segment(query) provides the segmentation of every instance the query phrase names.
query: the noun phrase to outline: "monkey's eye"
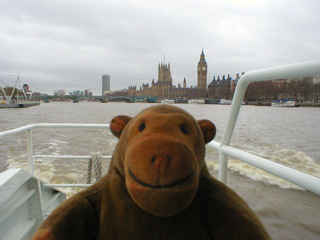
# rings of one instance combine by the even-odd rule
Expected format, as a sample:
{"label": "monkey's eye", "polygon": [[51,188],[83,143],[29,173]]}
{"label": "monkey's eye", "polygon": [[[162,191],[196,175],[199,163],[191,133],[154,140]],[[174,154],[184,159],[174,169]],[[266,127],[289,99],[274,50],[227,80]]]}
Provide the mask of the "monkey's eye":
{"label": "monkey's eye", "polygon": [[141,123],[139,126],[139,131],[142,132],[145,128],[145,123]]}
{"label": "monkey's eye", "polygon": [[180,127],[180,129],[182,132],[183,133],[186,135],[188,135],[188,132],[186,126],[182,124]]}

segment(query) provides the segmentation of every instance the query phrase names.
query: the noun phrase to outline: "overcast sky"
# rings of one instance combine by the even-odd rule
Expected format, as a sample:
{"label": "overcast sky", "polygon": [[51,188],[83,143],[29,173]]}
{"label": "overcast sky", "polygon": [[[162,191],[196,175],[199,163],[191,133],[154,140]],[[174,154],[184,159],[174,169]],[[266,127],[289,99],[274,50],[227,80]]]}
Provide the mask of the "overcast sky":
{"label": "overcast sky", "polygon": [[144,83],[151,83],[153,78],[157,82],[159,62],[170,62],[174,85],[179,85],[186,76],[187,86],[197,84],[197,65],[203,47],[208,67],[208,85],[215,75],[231,74],[234,79],[237,72],[245,72],[251,70],[320,59],[320,0],[236,0],[232,1],[224,0],[123,0],[119,1],[77,0],[33,0],[0,0],[0,85],[14,84],[15,77],[20,73],[21,83],[27,83],[31,87],[36,87],[36,91],[52,94],[54,90],[63,89],[67,92],[78,89],[92,89],[94,94],[101,94],[102,74],[111,75],[111,90],[125,89],[132,85],[139,87]]}

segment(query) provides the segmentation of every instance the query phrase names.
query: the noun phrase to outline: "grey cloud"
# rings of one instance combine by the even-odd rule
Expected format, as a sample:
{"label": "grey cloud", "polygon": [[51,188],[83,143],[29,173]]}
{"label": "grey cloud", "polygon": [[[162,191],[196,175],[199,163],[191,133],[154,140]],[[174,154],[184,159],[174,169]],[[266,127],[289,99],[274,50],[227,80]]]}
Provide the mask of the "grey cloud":
{"label": "grey cloud", "polygon": [[111,88],[115,90],[134,85],[138,86],[157,78],[157,66],[166,53],[166,60],[170,62],[174,84],[181,83],[185,76],[189,85],[196,85],[196,66],[203,46],[208,64],[208,80],[211,80],[213,75],[232,74],[259,68],[319,59],[319,4],[315,1],[213,1],[209,0],[187,1],[148,1],[144,0],[124,1],[13,1],[5,0],[0,2],[0,75],[21,73],[21,80],[34,83],[39,91],[51,93],[56,89],[92,89],[96,94],[100,94],[102,74],[111,74]]}

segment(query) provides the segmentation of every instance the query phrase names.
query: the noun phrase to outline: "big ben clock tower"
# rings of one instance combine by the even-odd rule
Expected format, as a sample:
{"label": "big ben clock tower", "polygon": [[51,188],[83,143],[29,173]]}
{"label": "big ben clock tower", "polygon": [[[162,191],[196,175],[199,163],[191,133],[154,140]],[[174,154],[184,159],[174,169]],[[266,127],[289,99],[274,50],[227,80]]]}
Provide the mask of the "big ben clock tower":
{"label": "big ben clock tower", "polygon": [[203,50],[202,51],[200,57],[200,61],[198,62],[197,71],[197,77],[198,75],[197,84],[198,82],[197,87],[199,91],[201,96],[199,97],[206,97],[207,78],[207,63],[205,59],[205,56]]}

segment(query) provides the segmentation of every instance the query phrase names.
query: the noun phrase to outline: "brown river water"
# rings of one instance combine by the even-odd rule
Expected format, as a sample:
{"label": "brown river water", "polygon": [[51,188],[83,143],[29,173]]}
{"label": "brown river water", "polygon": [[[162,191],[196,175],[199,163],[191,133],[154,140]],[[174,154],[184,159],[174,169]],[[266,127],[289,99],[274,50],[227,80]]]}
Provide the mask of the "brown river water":
{"label": "brown river water", "polygon": [[[320,134],[320,108],[285,108],[242,106],[231,143],[232,146],[320,178],[320,148],[319,144]],[[273,239],[320,239],[320,196],[292,184],[256,168],[250,166],[230,158],[228,176],[228,185],[244,198],[260,218]],[[39,106],[22,109],[0,109],[0,132],[34,123],[109,123],[114,116],[121,114],[133,116],[145,108],[152,105],[144,103],[109,103],[105,104],[97,103],[81,102],[76,104],[72,103],[43,103]],[[33,132],[34,154],[79,155],[88,155],[92,152],[100,152],[104,155],[111,155],[118,140],[107,130],[65,129],[38,129]],[[87,160],[37,159],[35,163],[35,172],[38,177],[50,183],[86,183],[87,165]],[[0,171],[14,167],[20,167],[27,169],[26,137],[24,133],[17,136],[0,139]],[[206,118],[214,122],[217,128],[216,141],[220,142],[231,106],[219,105],[205,105],[179,104],[178,106],[185,109],[198,119]],[[212,175],[217,177],[218,171],[218,152],[212,149],[207,149],[207,164]],[[106,173],[109,161],[104,161],[102,167]],[[66,191],[70,196],[75,190],[67,189]]]}

